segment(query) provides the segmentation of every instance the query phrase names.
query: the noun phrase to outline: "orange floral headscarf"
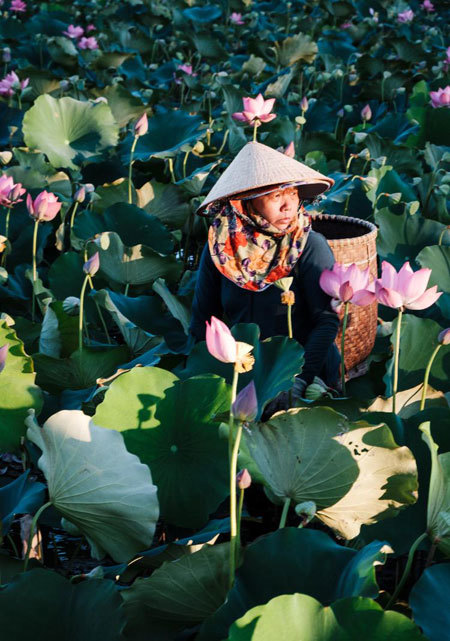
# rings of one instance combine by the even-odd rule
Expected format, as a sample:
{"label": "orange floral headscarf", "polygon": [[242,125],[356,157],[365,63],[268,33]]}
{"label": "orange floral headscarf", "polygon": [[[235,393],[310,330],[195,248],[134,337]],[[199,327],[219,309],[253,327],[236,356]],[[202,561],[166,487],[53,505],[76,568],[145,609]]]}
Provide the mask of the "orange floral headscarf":
{"label": "orange floral headscarf", "polygon": [[270,223],[263,217],[255,213],[249,213],[241,200],[231,200],[227,202],[212,202],[205,210],[205,215],[213,218],[208,235],[209,250],[214,264],[219,271],[230,280],[242,288],[253,291],[262,291],[279,279],[289,275],[303,251],[311,226],[309,217],[302,206],[290,226],[282,231]]}

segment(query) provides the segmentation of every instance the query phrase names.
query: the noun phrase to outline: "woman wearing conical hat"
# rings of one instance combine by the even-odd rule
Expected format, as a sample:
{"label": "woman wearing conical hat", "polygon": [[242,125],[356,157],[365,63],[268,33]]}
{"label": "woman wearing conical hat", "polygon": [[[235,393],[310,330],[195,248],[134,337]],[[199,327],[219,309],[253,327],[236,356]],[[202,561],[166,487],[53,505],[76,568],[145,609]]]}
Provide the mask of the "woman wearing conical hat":
{"label": "woman wearing conical hat", "polygon": [[211,190],[199,208],[198,213],[211,219],[208,240],[201,257],[193,304],[190,330],[196,340],[205,340],[206,322],[213,316],[227,321],[230,326],[239,322],[257,323],[261,331],[261,339],[277,335],[288,335],[286,308],[280,302],[280,289],[274,286],[275,282],[284,277],[293,277],[291,288],[295,295],[295,304],[293,308],[293,337],[305,348],[305,363],[293,386],[294,400],[317,375],[332,388],[337,382],[340,359],[335,343],[339,322],[337,314],[330,306],[331,298],[322,291],[319,285],[319,279],[323,269],[331,269],[334,263],[333,254],[325,238],[311,229],[310,219],[303,206],[303,201],[313,199],[333,185],[334,181],[296,160],[257,142],[249,142],[242,149]]}

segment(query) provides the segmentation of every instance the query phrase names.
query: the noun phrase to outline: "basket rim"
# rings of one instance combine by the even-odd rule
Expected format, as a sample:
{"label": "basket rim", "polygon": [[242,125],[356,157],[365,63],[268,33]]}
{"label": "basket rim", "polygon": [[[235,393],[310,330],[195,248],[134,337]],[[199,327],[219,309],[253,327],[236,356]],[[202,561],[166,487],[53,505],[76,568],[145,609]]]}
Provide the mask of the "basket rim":
{"label": "basket rim", "polygon": [[367,231],[359,236],[349,238],[337,239],[327,239],[327,241],[333,243],[333,245],[351,245],[364,244],[376,238],[378,231],[377,226],[369,221],[350,216],[326,214],[321,212],[314,213],[310,213],[312,223],[315,219],[332,220],[339,222],[344,222],[357,225],[367,229]]}

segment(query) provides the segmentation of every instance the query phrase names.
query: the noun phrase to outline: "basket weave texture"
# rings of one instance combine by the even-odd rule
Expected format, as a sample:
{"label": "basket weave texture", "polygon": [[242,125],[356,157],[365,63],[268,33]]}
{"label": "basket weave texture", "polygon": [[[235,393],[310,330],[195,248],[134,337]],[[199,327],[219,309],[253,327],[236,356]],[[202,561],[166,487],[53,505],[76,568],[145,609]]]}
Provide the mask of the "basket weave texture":
{"label": "basket weave texture", "polygon": [[[320,214],[313,214],[312,219],[312,228],[324,236],[333,252],[336,261],[347,266],[355,262],[361,270],[370,268],[371,281],[377,277],[377,262],[376,243],[377,229],[375,225],[367,221],[347,216]],[[345,368],[347,372],[363,362],[372,351],[375,341],[377,325],[378,304],[376,300],[371,304],[364,307],[356,306],[350,302],[345,340]],[[336,344],[339,350],[342,333],[342,321],[344,313],[343,308],[339,314],[341,322],[336,340]]]}

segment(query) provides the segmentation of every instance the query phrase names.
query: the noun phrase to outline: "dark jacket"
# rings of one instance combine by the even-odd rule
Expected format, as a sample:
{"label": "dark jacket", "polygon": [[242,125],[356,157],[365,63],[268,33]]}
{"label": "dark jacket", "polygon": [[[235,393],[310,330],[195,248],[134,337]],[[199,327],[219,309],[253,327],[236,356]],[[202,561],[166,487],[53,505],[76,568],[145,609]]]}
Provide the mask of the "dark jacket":
{"label": "dark jacket", "polygon": [[[328,385],[334,385],[338,378],[338,371],[340,360],[339,351],[334,343],[339,325],[338,315],[330,308],[331,298],[321,290],[319,283],[320,275],[324,269],[331,269],[335,261],[333,254],[324,236],[311,230],[303,252],[290,275],[294,277],[291,289],[295,294],[295,304],[293,308],[293,336],[305,348],[305,363],[300,376],[309,384],[315,375],[320,376]],[[206,243],[201,258],[192,309],[192,317],[190,329],[196,340],[205,340],[206,322],[213,315],[224,320],[231,326],[237,323],[257,323],[261,331],[261,340],[271,336],[288,334],[287,319],[287,307],[280,302],[281,290],[273,284],[259,293],[241,288],[221,274],[214,265]]]}

